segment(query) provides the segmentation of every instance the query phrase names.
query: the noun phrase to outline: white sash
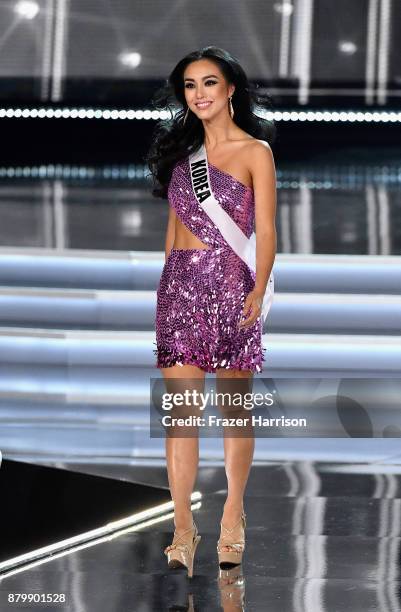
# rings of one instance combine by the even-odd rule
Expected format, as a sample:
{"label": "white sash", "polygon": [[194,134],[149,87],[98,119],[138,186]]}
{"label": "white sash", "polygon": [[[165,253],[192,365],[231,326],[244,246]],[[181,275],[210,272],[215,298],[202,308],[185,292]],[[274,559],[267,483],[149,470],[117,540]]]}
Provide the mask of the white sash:
{"label": "white sash", "polygon": [[[197,151],[189,156],[190,172],[193,191],[200,205],[218,228],[223,237],[237,255],[256,273],[256,235],[254,231],[249,239],[247,237],[227,212],[222,208],[212,192],[208,166],[206,149],[203,143],[201,148]],[[261,316],[264,324],[273,301],[274,289],[274,279],[273,270],[271,272],[263,299]]]}

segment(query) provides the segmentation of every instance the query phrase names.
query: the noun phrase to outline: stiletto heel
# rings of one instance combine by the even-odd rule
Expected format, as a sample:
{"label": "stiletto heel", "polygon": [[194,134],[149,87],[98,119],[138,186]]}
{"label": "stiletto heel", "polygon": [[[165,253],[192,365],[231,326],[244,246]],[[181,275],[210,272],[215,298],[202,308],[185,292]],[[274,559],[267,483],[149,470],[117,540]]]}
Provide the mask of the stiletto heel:
{"label": "stiletto heel", "polygon": [[[193,568],[196,549],[201,538],[199,534],[195,522],[193,522],[193,526],[178,537],[175,531],[174,534],[172,545],[167,546],[164,550],[168,560],[168,565],[169,569],[187,568],[189,578],[193,578]],[[193,532],[192,541],[192,545],[182,541],[183,536],[189,532]]]}
{"label": "stiletto heel", "polygon": [[[217,545],[219,565],[221,569],[229,569],[236,565],[241,564],[243,553],[245,549],[245,538],[246,516],[244,512],[242,512],[240,521],[232,529],[228,529],[221,523],[221,533]],[[224,547],[228,547],[234,549],[227,551],[223,550]]]}

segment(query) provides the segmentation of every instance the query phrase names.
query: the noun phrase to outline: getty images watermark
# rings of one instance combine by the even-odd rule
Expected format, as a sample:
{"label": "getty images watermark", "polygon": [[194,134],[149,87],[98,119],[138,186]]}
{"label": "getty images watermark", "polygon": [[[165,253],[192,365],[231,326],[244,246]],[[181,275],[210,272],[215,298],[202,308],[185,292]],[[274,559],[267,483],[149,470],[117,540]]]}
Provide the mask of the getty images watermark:
{"label": "getty images watermark", "polygon": [[238,437],[263,436],[262,430],[274,430],[278,432],[285,428],[289,431],[308,428],[307,420],[304,414],[285,414],[277,404],[274,390],[264,389],[260,391],[252,389],[252,381],[245,378],[230,378],[208,380],[210,388],[206,389],[203,379],[177,379],[164,381],[160,379],[151,379],[150,426],[150,437],[165,435],[173,437],[190,437],[199,435],[209,437],[233,436]]}
{"label": "getty images watermark", "polygon": [[[203,393],[195,389],[187,389],[183,392],[163,393],[161,406],[163,410],[168,411],[181,407],[195,409],[203,412],[208,406],[228,409],[235,412],[236,407],[240,412],[253,410],[255,406],[272,406],[274,402],[273,394],[269,392],[264,394],[249,392],[243,394],[239,392],[215,392],[212,388],[210,392]],[[261,426],[284,426],[288,427],[301,426],[306,427],[306,418],[288,418],[283,415],[279,418],[275,417],[270,418],[265,416],[253,414],[238,416],[217,416],[217,414],[208,414],[204,416],[193,414],[184,417],[168,414],[161,417],[161,424],[166,427],[177,426],[194,426],[203,427],[210,426],[243,427],[249,424]]]}
{"label": "getty images watermark", "polygon": [[201,379],[176,379],[150,378],[150,437],[178,436],[184,437],[196,435],[218,437],[223,436],[265,437],[396,438],[401,438],[401,378],[333,378],[307,377],[256,378],[252,380],[237,378],[214,378]]}

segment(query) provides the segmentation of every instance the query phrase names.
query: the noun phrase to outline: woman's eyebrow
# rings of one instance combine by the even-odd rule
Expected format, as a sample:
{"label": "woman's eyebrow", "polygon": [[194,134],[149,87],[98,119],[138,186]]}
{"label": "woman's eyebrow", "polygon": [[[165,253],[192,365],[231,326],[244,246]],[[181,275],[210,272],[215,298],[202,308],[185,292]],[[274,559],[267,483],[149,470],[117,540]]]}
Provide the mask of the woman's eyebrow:
{"label": "woman's eyebrow", "polygon": [[[208,75],[201,78],[206,79],[211,77],[218,78],[217,75],[210,74],[212,75]],[[194,81],[194,79],[190,78],[185,78],[184,80]]]}

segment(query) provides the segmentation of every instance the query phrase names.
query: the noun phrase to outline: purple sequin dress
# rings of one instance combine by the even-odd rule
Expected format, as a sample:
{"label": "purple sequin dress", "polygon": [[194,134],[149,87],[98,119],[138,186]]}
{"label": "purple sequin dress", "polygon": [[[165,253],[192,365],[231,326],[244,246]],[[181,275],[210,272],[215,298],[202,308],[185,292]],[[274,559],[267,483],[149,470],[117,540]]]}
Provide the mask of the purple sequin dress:
{"label": "purple sequin dress", "polygon": [[[201,206],[193,193],[189,167],[189,159],[179,161],[174,168],[168,190],[168,201],[183,224],[210,249],[172,249],[164,265],[157,292],[156,327],[156,355],[158,368],[189,364],[195,365],[207,372],[215,372],[217,368],[245,370],[261,372],[264,359],[262,343],[262,322],[260,317],[247,329],[238,329],[246,296],[254,288],[255,274],[233,251]],[[254,191],[227,173],[209,163],[209,174],[212,190],[219,203],[249,238],[254,228]]]}

